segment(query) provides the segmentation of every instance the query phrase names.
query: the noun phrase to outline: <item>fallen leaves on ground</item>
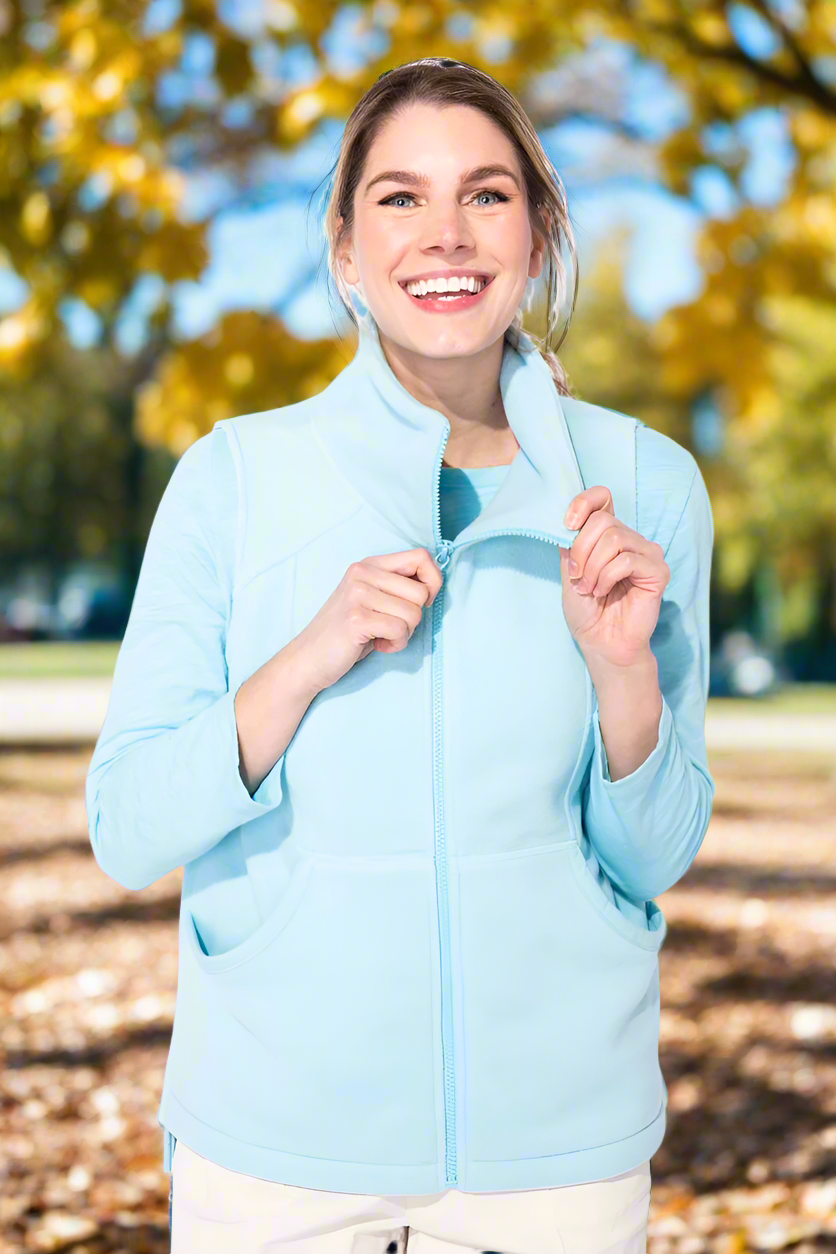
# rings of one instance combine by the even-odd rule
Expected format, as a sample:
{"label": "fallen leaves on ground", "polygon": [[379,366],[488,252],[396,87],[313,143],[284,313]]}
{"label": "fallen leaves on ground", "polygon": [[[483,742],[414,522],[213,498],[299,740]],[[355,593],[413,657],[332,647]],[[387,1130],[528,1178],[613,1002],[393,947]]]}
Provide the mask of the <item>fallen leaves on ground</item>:
{"label": "fallen leaves on ground", "polygon": [[[660,1055],[669,1096],[667,1135],[653,1159],[648,1254],[730,1254],[791,1249],[796,1254],[836,1250],[836,803],[836,773],[832,761],[764,754],[716,755],[710,763],[717,785],[712,823],[699,854],[685,878],[657,900],[669,923],[660,958],[662,997]],[[168,1176],[162,1171],[162,1134],[156,1119],[175,1006],[180,870],[139,892],[128,893],[104,875],[91,854],[82,795],[91,749],[0,753],[0,1251],[60,1251],[64,1254],[168,1254]]]}

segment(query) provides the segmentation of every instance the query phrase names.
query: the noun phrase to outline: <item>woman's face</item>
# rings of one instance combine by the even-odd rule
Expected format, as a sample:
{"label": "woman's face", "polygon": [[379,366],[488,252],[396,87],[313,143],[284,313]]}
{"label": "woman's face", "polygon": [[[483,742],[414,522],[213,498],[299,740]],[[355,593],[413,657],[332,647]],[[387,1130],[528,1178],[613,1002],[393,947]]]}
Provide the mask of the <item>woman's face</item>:
{"label": "woman's face", "polygon": [[[354,199],[354,227],[343,258],[343,273],[348,285],[356,284],[381,333],[406,350],[435,359],[476,354],[504,335],[523,299],[528,278],[538,276],[543,258],[541,235],[532,236],[522,174],[514,147],[501,129],[480,111],[468,106],[414,104],[388,120],[371,147]],[[407,281],[461,275],[483,276],[488,282],[479,295],[469,293],[446,300],[409,294]]]}

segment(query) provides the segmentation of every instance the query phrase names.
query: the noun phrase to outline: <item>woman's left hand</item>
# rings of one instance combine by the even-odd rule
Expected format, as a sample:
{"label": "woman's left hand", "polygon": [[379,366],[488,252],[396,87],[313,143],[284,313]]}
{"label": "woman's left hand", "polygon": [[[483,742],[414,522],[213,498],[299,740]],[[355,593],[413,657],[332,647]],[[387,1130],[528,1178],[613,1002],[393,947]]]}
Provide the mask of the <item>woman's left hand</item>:
{"label": "woman's left hand", "polygon": [[[611,492],[604,485],[594,485],[573,498],[566,512],[565,525],[580,529],[569,550],[559,546],[563,607],[567,625],[585,656],[616,665],[629,665],[645,653],[657,622],[662,596],[670,578],[670,570],[665,561],[662,546],[649,540],[616,519]],[[570,555],[578,565],[577,572],[569,568]]]}

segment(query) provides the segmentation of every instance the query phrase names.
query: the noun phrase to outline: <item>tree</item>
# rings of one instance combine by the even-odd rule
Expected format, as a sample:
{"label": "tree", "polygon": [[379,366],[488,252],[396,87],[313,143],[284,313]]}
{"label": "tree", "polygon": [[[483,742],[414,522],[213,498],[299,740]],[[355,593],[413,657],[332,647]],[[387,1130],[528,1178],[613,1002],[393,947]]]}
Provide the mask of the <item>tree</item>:
{"label": "tree", "polygon": [[[820,401],[796,420],[782,364],[790,353],[802,375],[816,335],[793,339],[785,313],[798,298],[810,327],[828,325],[836,288],[836,82],[832,73],[835,33],[831,0],[789,6],[784,0],[572,0],[528,4],[371,0],[344,7],[329,0],[273,0],[254,16],[247,5],[226,21],[214,0],[183,0],[179,7],[85,0],[6,0],[0,11],[0,250],[30,290],[22,309],[0,320],[0,363],[8,374],[33,378],[71,300],[83,301],[100,320],[100,346],[116,345],[122,317],[143,277],[159,275],[161,295],[149,322],[136,438],[178,450],[222,413],[283,403],[337,370],[345,355],[330,342],[299,348],[276,309],[224,318],[205,343],[183,344],[171,332],[171,285],[201,276],[208,259],[207,228],[220,214],[263,198],[303,200],[311,178],[293,162],[313,136],[336,134],[355,102],[384,69],[423,55],[445,52],[492,71],[518,96],[542,133],[568,121],[583,121],[611,141],[597,160],[593,178],[651,180],[702,209],[699,190],[706,169],[725,182],[731,208],[721,217],[708,216],[698,242],[706,284],[697,298],[665,313],[654,330],[659,382],[684,413],[701,397],[712,396],[721,411],[734,466],[714,495],[718,547],[739,555],[725,566],[753,572],[764,545],[783,535],[776,494],[764,491],[750,466],[783,457],[796,471],[805,561],[836,548],[832,512],[817,485],[833,468],[833,409]],[[770,112],[784,132],[789,158],[785,186],[776,203],[761,203],[750,189],[750,125]],[[678,97],[678,115],[667,127],[635,115],[630,94],[634,71],[653,68]],[[207,221],[189,219],[184,175],[200,170],[221,188]],[[771,454],[754,457],[768,420]],[[815,468],[804,454],[812,443],[823,459]],[[752,515],[772,519],[753,538]]]}

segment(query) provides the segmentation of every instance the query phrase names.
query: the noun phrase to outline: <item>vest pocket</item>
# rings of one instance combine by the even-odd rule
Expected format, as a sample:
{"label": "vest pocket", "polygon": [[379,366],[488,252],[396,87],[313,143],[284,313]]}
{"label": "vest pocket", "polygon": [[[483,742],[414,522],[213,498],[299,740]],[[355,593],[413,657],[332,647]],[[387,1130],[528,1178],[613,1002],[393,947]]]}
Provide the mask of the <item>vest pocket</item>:
{"label": "vest pocket", "polygon": [[191,931],[178,990],[177,1019],[183,1034],[173,1034],[170,1085],[179,1102],[204,1123],[232,1140],[293,1157],[276,1163],[290,1185],[303,1159],[338,1161],[344,1164],[432,1165],[437,1157],[439,1083],[437,1077],[438,956],[433,865],[427,857],[340,858],[305,852],[274,914],[244,943],[221,955],[205,955],[194,922],[183,918]]}
{"label": "vest pocket", "polygon": [[647,928],[638,926],[633,920],[624,915],[602,891],[589,868],[579,844],[575,842],[569,849],[570,867],[580,890],[605,923],[630,943],[655,953],[659,950],[667,932],[667,924],[661,908],[653,900],[646,902]]}
{"label": "vest pocket", "polygon": [[456,1042],[465,1083],[457,1088],[465,1138],[473,1163],[555,1156],[611,1144],[639,1133],[657,1117],[666,1095],[658,1057],[659,1009],[658,949],[663,929],[646,932],[600,906],[606,900],[589,875],[576,840],[511,855],[462,860],[456,878],[460,921],[456,929],[461,955],[462,1025]]}
{"label": "vest pocket", "polygon": [[187,931],[193,955],[199,967],[210,974],[227,971],[239,966],[255,956],[275,939],[291,920],[303,897],[312,869],[312,861],[304,856],[294,867],[287,885],[273,910],[248,938],[231,949],[217,954],[211,954],[207,952],[194,916],[187,907]]}

